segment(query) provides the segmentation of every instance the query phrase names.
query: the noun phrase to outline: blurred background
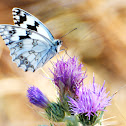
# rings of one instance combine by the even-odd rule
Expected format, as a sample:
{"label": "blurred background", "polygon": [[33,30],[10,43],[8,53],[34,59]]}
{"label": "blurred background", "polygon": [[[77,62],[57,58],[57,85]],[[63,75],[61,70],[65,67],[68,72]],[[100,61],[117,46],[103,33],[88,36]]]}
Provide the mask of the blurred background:
{"label": "blurred background", "polygon": [[[96,82],[103,85],[103,81],[106,80],[107,91],[110,91],[110,95],[126,84],[126,0],[60,0],[4,0],[0,0],[0,24],[13,24],[12,13],[11,11],[13,7],[18,7],[23,9],[27,11],[35,16],[43,22],[49,29],[55,38],[59,38],[71,30],[75,28],[78,29],[63,38],[62,38],[64,46],[68,48],[67,52],[71,56],[78,56],[80,61],[84,63],[84,71],[87,67],[87,71],[88,77],[84,82],[87,83],[92,80],[93,72],[95,73]],[[0,36],[0,126],[37,126],[41,124],[49,124],[50,122],[46,119],[41,116],[37,113],[42,111],[29,104],[26,95],[26,91],[29,85],[34,85],[40,88],[43,93],[52,101],[55,101],[57,95],[56,90],[40,69],[33,73],[31,72],[24,72],[22,69],[18,68],[16,64],[12,62],[12,57],[8,54],[10,53],[8,48]],[[123,88],[118,92],[112,100],[111,106],[107,107],[107,110],[104,115],[104,126],[126,126],[126,88]],[[48,62],[43,68],[51,77],[48,68],[53,66]],[[65,54],[64,52],[59,53],[61,56]],[[56,61],[55,56],[51,61]],[[54,124],[57,126],[59,125],[64,126],[63,124]]]}

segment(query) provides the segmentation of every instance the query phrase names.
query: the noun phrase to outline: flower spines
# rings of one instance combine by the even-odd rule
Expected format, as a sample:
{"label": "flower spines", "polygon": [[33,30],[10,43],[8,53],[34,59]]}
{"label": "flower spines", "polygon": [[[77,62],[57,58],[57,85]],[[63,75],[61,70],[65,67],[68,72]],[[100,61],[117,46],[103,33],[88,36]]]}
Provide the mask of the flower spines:
{"label": "flower spines", "polygon": [[64,109],[63,108],[60,103],[55,103],[53,102],[49,104],[45,110],[47,115],[48,119],[50,119],[56,122],[59,122],[63,120],[65,115]]}

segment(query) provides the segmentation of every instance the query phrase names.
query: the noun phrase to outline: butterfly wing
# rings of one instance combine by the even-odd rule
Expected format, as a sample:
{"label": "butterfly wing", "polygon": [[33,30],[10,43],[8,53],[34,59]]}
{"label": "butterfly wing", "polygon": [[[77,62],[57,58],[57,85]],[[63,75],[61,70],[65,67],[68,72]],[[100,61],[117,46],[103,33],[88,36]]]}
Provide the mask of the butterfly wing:
{"label": "butterfly wing", "polygon": [[22,28],[12,25],[0,25],[0,34],[4,40],[7,46],[9,47],[10,51],[10,55],[12,56],[12,60],[20,67],[24,69],[24,71],[26,71],[30,70],[34,72],[36,69],[42,66],[53,57],[56,53],[56,51],[51,47],[54,47],[54,45],[45,37],[29,29],[26,29]]}
{"label": "butterfly wing", "polygon": [[24,9],[17,8],[13,8],[12,10],[13,18],[15,25],[20,26],[20,27],[33,30],[39,33],[47,38],[51,41],[55,40],[54,39],[54,38],[51,33],[44,24],[35,17],[29,13],[23,10]]}
{"label": "butterfly wing", "polygon": [[19,66],[17,67],[21,67],[24,71],[28,71],[30,70],[34,72],[37,68],[41,67],[53,57],[56,53],[56,52],[52,50],[50,46],[39,40],[33,39],[24,39],[18,42],[14,43],[13,43],[7,46],[9,47],[12,58],[12,60]]}

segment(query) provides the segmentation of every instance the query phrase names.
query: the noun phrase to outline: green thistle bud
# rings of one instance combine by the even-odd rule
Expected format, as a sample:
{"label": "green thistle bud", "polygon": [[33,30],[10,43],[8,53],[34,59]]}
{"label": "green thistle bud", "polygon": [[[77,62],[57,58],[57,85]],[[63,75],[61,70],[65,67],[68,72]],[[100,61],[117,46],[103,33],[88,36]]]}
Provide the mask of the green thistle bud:
{"label": "green thistle bud", "polygon": [[48,119],[52,119],[53,121],[58,122],[62,121],[64,119],[65,113],[62,106],[61,107],[60,103],[52,103],[48,104],[48,105],[46,109],[45,109]]}
{"label": "green thistle bud", "polygon": [[78,116],[80,121],[83,125],[84,126],[94,125],[102,123],[101,122],[101,120],[104,112],[102,110],[101,112],[97,112],[96,111],[97,115],[94,114],[90,116],[90,120],[89,121],[89,117],[85,115],[87,114],[79,114]]}
{"label": "green thistle bud", "polygon": [[91,125],[94,124],[95,120],[96,122],[97,116],[95,115],[92,116],[91,114],[90,119],[89,121],[89,117],[84,115],[87,115],[85,114],[79,114],[79,116],[78,116],[81,123],[85,126]]}
{"label": "green thistle bud", "polygon": [[60,97],[59,101],[63,108],[66,113],[67,111],[68,116],[70,113],[69,106],[68,102],[69,100],[68,96],[70,95],[62,95],[64,96]]}

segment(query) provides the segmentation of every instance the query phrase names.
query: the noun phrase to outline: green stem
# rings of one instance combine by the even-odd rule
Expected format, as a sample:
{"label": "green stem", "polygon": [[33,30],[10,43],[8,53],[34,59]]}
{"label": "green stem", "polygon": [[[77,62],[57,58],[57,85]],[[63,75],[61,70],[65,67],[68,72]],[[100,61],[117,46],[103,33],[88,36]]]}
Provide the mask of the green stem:
{"label": "green stem", "polygon": [[67,122],[67,125],[65,126],[79,126],[78,119],[76,116],[65,116],[64,120],[62,121]]}

